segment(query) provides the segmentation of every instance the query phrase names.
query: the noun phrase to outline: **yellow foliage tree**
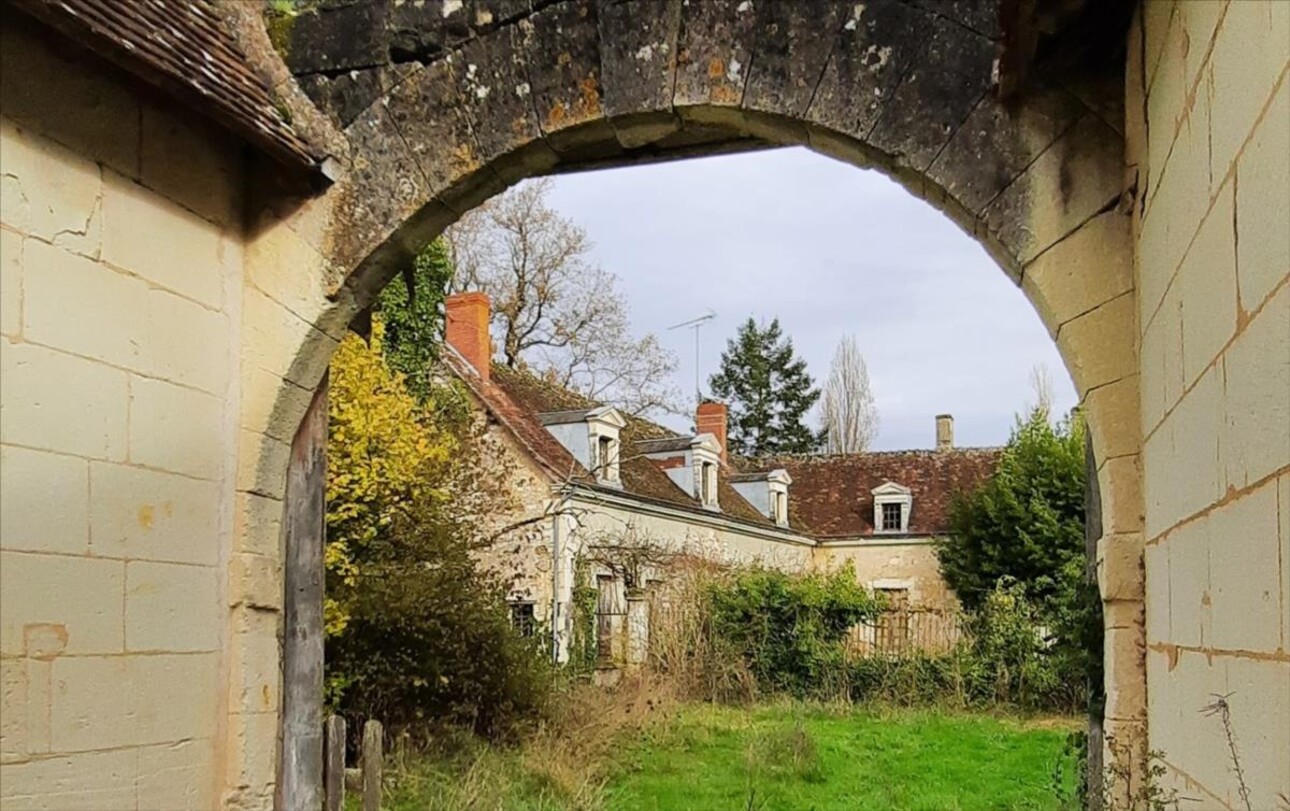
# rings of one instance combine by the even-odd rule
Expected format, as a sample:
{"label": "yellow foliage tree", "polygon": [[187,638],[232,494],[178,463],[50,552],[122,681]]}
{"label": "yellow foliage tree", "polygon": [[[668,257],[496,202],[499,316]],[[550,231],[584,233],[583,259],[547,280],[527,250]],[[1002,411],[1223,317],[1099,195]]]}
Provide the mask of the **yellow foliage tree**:
{"label": "yellow foliage tree", "polygon": [[326,567],[330,586],[325,607],[326,632],[330,637],[342,632],[349,616],[341,596],[360,574],[359,563],[363,551],[381,532],[389,530],[400,513],[408,510],[421,498],[447,498],[441,485],[460,439],[432,416],[434,403],[420,403],[407,389],[403,376],[389,368],[382,354],[383,324],[376,320],[368,344],[354,334],[344,338],[332,361],[329,400]]}

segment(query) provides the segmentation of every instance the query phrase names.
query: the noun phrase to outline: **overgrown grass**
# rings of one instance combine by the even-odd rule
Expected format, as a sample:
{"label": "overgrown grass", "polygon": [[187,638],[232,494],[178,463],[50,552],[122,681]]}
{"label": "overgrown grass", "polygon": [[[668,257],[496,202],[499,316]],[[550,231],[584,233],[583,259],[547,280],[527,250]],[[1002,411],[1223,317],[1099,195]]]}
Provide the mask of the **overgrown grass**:
{"label": "overgrown grass", "polygon": [[911,811],[1049,811],[1064,808],[1061,797],[1074,795],[1072,769],[1054,785],[1054,766],[1061,761],[1066,734],[1079,723],[1064,719],[1039,721],[984,714],[902,709],[867,709],[783,701],[744,708],[699,704],[673,706],[652,713],[651,720],[618,728],[617,734],[588,748],[540,735],[520,748],[502,749],[467,739],[447,743],[437,755],[418,758],[401,770],[396,767],[384,807],[392,811],[703,811],[833,811],[867,809],[907,809]]}
{"label": "overgrown grass", "polygon": [[1055,809],[1074,786],[1053,786],[1053,773],[1072,722],[1027,722],[1009,718],[918,710],[861,710],[778,704],[750,709],[690,705],[669,726],[653,730],[629,747],[607,789],[608,809],[748,809],[820,811],[871,809],[970,811],[974,809]]}

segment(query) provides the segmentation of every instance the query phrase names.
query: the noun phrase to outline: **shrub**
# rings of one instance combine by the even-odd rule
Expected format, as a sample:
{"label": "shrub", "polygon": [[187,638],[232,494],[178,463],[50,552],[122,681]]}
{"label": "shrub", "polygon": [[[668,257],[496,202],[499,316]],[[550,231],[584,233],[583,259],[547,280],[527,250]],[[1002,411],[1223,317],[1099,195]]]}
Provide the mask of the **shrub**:
{"label": "shrub", "polygon": [[326,672],[329,704],[351,720],[351,729],[367,718],[379,719],[392,729],[410,725],[461,724],[487,736],[499,736],[542,711],[552,677],[540,636],[524,639],[511,625],[502,581],[482,569],[473,552],[489,542],[487,517],[505,513],[510,504],[502,479],[507,471],[486,463],[487,437],[465,407],[460,390],[450,384],[428,384],[417,398],[408,391],[404,377],[388,367],[383,352],[384,323],[375,320],[370,346],[353,335],[345,339],[333,362],[330,413],[326,562]]}
{"label": "shrub", "polygon": [[829,572],[789,573],[757,566],[732,570],[725,576],[711,580],[705,595],[709,606],[712,642],[718,650],[725,649],[743,659],[760,689],[771,693],[786,692],[797,696],[835,694],[845,670],[844,640],[855,624],[875,616],[877,605],[871,594],[857,583],[853,568],[848,567]]}
{"label": "shrub", "polygon": [[1043,614],[1029,597],[1024,585],[1006,580],[985,596],[978,610],[966,616],[966,637],[947,653],[937,654],[913,651],[897,657],[874,655],[854,660],[849,667],[850,695],[853,700],[881,700],[906,705],[939,703],[978,708],[1004,706],[1033,711],[1075,712],[1083,708],[1086,692],[1083,670],[1072,670],[1067,650],[1055,644],[1041,622]]}

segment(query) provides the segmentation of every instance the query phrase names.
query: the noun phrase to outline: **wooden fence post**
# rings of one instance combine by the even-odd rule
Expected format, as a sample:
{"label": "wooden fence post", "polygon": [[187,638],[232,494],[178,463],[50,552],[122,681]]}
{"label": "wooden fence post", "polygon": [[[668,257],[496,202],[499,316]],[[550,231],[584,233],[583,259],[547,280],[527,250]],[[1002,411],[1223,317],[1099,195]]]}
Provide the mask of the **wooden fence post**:
{"label": "wooden fence post", "polygon": [[382,741],[383,735],[382,725],[379,721],[369,720],[364,724],[361,748],[362,789],[362,811],[379,811],[381,796],[383,761]]}
{"label": "wooden fence post", "polygon": [[327,718],[325,731],[324,796],[324,811],[344,811],[345,778],[346,721],[338,715],[332,715]]}

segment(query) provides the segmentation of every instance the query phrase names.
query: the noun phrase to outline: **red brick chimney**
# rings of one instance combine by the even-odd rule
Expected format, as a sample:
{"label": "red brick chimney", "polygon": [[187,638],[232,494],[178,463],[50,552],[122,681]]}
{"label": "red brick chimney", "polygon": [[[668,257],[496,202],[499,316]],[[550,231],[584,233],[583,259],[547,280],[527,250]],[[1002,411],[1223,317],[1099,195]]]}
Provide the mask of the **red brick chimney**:
{"label": "red brick chimney", "polygon": [[445,300],[446,324],[445,341],[469,363],[484,381],[489,379],[492,351],[489,328],[491,317],[491,301],[487,293],[473,291],[449,295]]}
{"label": "red brick chimney", "polygon": [[695,415],[696,434],[710,433],[714,435],[721,447],[721,459],[723,464],[728,464],[727,443],[727,424],[728,410],[726,404],[720,402],[705,400],[698,405]]}

